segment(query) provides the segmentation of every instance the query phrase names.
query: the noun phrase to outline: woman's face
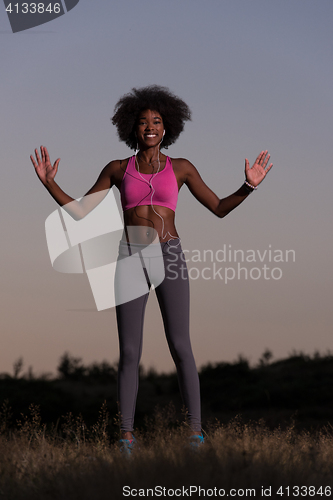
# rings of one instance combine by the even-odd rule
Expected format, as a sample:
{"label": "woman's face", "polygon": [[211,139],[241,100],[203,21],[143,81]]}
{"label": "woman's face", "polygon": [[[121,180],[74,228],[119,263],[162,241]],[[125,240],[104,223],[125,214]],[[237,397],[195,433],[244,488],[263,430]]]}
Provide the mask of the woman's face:
{"label": "woman's face", "polygon": [[140,113],[136,128],[136,133],[139,146],[144,148],[155,147],[161,142],[163,138],[164,128],[163,121],[161,116],[158,112],[151,110],[147,109]]}

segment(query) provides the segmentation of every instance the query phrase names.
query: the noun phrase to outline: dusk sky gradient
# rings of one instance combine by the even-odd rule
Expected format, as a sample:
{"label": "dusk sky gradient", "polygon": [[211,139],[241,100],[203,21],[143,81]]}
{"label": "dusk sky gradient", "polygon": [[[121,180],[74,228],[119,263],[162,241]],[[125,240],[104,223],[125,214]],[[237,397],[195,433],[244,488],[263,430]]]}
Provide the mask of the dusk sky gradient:
{"label": "dusk sky gradient", "polygon": [[[57,206],[37,177],[29,158],[36,146],[47,145],[52,162],[61,157],[56,182],[72,197],[81,197],[94,183],[103,167],[112,159],[125,158],[132,153],[119,141],[110,119],[117,99],[132,88],[153,84],[165,85],[187,102],[194,115],[175,145],[166,150],[169,156],[188,158],[198,169],[205,182],[222,198],[237,190],[244,181],[244,158],[252,164],[260,151],[268,148],[274,167],[264,181],[246,201],[223,220],[213,215],[182,187],[175,219],[184,249],[203,255],[203,250],[239,249],[259,252],[295,250],[295,261],[246,263],[247,268],[280,267],[282,279],[235,279],[226,284],[222,279],[204,279],[200,273],[204,267],[213,268],[213,263],[187,262],[193,269],[191,283],[191,339],[198,368],[207,362],[233,361],[241,354],[255,364],[267,347],[276,359],[288,356],[294,350],[311,354],[333,350],[332,327],[332,160],[333,73],[332,0],[156,0],[82,1],[67,14],[47,24],[12,35],[4,6],[0,4],[1,118],[1,299],[1,331],[0,372],[13,372],[12,363],[22,355],[25,372],[31,365],[36,373],[55,372],[60,357],[66,350],[86,363],[106,360],[112,363],[118,360],[118,342],[114,308],[98,313],[86,275],[60,274],[52,268],[47,250],[44,223]],[[146,312],[142,364],[168,373],[175,368],[168,350],[155,293],[151,293]],[[214,265],[236,267],[237,263],[218,263]]]}

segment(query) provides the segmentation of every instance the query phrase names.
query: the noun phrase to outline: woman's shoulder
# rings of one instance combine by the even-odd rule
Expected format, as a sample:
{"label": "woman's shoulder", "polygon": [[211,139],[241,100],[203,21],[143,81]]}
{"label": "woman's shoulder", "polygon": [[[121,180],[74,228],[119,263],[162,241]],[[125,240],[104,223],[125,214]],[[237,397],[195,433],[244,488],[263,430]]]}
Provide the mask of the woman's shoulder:
{"label": "woman's shoulder", "polygon": [[115,174],[118,172],[125,171],[129,161],[132,158],[130,157],[123,159],[118,159],[110,161],[106,166],[110,172],[110,173],[114,175]]}
{"label": "woman's shoulder", "polygon": [[184,169],[190,168],[192,164],[190,161],[185,158],[171,158],[170,156],[170,160],[172,164],[175,168]]}
{"label": "woman's shoulder", "polygon": [[194,165],[188,160],[185,158],[170,158],[174,172],[178,181],[181,185],[186,182],[188,178],[195,169]]}
{"label": "woman's shoulder", "polygon": [[195,168],[194,166],[188,159],[184,158],[170,158],[174,171],[180,172],[186,175],[187,174],[193,169]]}
{"label": "woman's shoulder", "polygon": [[129,161],[131,157],[127,157],[129,158],[122,159],[118,159],[110,161],[105,167],[104,170],[105,174],[111,178],[112,184],[114,184],[118,187],[119,187],[127,167]]}
{"label": "woman's shoulder", "polygon": [[124,159],[118,159],[112,160],[106,165],[111,169],[115,169],[115,170],[120,168],[124,165],[127,165],[129,160],[133,157],[128,157]]}

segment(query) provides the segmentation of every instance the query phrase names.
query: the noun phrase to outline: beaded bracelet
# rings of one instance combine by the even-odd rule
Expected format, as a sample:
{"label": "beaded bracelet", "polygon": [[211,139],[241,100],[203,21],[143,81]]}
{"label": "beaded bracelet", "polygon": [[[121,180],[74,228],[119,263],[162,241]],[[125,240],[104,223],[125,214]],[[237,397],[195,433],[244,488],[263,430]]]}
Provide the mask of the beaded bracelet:
{"label": "beaded bracelet", "polygon": [[249,191],[247,192],[252,192],[252,191],[257,189],[258,186],[254,186],[247,181],[245,179],[244,184],[245,188]]}

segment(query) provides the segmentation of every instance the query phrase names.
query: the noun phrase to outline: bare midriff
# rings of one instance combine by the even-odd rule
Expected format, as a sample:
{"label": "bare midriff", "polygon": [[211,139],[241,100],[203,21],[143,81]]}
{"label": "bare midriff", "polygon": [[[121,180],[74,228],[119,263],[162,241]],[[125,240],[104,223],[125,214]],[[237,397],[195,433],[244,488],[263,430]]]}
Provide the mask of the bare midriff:
{"label": "bare midriff", "polygon": [[[128,231],[130,227],[135,226],[136,243],[147,243],[151,242],[153,237],[156,237],[157,232],[160,241],[167,241],[179,237],[174,223],[175,217],[175,212],[167,207],[159,206],[142,205],[128,209],[124,213],[124,224]],[[125,234],[123,239],[126,239]]]}

